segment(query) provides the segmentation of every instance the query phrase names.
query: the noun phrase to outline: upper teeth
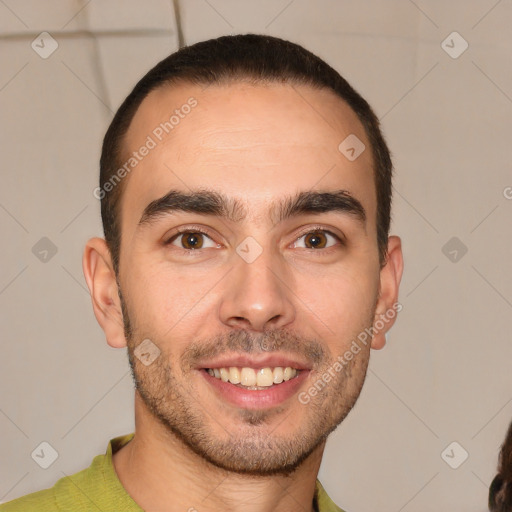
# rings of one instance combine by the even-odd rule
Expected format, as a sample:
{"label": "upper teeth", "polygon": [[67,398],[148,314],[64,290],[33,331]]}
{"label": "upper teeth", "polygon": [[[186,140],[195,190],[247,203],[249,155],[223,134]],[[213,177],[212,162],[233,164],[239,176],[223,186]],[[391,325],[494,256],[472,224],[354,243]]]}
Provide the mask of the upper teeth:
{"label": "upper teeth", "polygon": [[268,387],[289,380],[297,375],[297,369],[289,367],[277,367],[273,368],[267,367],[259,369],[255,369],[248,367],[239,368],[235,367],[224,368],[207,369],[210,375],[220,379],[225,382],[230,382],[233,384],[241,384],[245,386],[249,386]]}

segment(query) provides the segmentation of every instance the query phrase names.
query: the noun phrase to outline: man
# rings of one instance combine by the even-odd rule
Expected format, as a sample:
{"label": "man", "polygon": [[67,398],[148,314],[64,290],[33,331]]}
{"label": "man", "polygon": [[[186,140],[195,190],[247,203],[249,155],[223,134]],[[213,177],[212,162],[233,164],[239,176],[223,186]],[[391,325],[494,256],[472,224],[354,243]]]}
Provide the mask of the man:
{"label": "man", "polygon": [[35,493],[0,507],[3,512],[25,510],[105,511],[337,511],[317,479],[326,439],[354,406],[364,381],[371,348],[380,349],[395,318],[402,265],[400,238],[389,236],[392,164],[377,119],[368,105],[335,70],[300,46],[268,36],[243,35],[222,37],[184,48],[162,61],[141,80],[121,106],[104,137],[99,188],[93,193],[100,199],[105,238],[92,238],[85,247],[83,266],[96,317],[112,347],[127,347],[135,384],[135,434],[112,439],[106,454],[95,458],[91,467],[59,482],[51,489]]}

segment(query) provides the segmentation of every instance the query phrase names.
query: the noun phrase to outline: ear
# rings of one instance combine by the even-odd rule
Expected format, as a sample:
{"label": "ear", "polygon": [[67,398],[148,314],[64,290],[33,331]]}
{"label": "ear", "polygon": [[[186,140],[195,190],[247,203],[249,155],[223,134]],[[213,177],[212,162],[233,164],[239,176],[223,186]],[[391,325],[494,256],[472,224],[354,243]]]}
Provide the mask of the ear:
{"label": "ear", "polygon": [[109,249],[104,239],[95,237],[89,240],[85,246],[82,265],[84,274],[91,296],[94,313],[98,322],[105,333],[108,344],[115,348],[121,348],[126,346],[126,340],[124,334],[124,328],[121,304],[118,293],[117,283]]}
{"label": "ear", "polygon": [[397,236],[390,236],[388,239],[388,246],[387,259],[380,272],[380,289],[373,326],[374,335],[372,340],[371,347],[375,349],[379,349],[383,348],[386,342],[386,334],[395,322],[397,314],[402,309],[402,305],[398,301],[398,293],[403,270],[403,258],[401,246],[401,239]]}

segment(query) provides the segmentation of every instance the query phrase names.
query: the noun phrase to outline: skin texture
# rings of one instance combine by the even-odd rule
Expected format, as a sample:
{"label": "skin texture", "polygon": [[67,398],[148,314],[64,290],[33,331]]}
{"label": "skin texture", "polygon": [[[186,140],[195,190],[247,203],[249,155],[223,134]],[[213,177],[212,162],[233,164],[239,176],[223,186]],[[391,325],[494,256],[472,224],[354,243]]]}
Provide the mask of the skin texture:
{"label": "skin texture", "polygon": [[[376,229],[376,196],[369,144],[361,124],[349,107],[331,92],[302,86],[237,83],[204,88],[184,83],[150,92],[134,117],[125,141],[126,152],[137,150],[160,123],[193,96],[198,105],[143,159],[123,182],[120,270],[117,281],[104,239],[92,238],[86,246],[83,266],[97,318],[111,347],[127,347],[137,385],[135,396],[136,437],[113,457],[117,474],[128,492],[144,510],[239,510],[258,511],[310,509],[326,436],[340,423],[356,402],[365,378],[371,344],[367,344],[307,405],[298,401],[298,393],[309,388],[349,348],[352,341],[395,305],[403,267],[399,237],[389,237],[387,264],[380,268]],[[244,354],[255,359],[275,353],[305,362],[310,370],[297,392],[278,405],[269,407],[236,407],[217,394],[197,366],[208,357]],[[207,189],[240,201],[246,211],[233,220],[183,211],[159,216],[153,222],[138,224],[147,205],[174,189],[184,193]],[[366,213],[365,222],[346,212],[305,213],[275,224],[269,213],[273,204],[303,191],[332,192],[344,190],[362,204]],[[337,148],[349,134],[355,134],[368,148],[352,163]],[[150,339],[161,352],[147,367],[133,353],[143,339]],[[248,264],[235,249],[251,236],[263,252]],[[187,235],[176,235],[176,228],[203,229],[208,233],[192,240],[203,247],[187,250]],[[372,348],[381,349],[394,318],[371,341]]]}

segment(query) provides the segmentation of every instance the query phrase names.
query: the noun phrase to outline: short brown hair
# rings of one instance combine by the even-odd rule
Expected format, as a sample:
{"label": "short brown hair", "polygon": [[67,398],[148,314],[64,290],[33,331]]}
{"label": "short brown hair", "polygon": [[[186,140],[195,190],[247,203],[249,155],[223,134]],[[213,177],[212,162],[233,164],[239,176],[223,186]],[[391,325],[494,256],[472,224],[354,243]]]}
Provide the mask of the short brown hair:
{"label": "short brown hair", "polygon": [[[144,98],[152,91],[166,84],[186,82],[196,85],[206,85],[244,80],[255,82],[286,83],[311,86],[316,89],[329,89],[346,102],[357,115],[364,128],[372,149],[377,200],[377,236],[381,266],[386,261],[387,243],[390,224],[392,185],[392,164],[389,150],[380,129],[379,121],[369,105],[350,85],[341,75],[321,59],[297,44],[274,37],[264,35],[246,34],[225,36],[184,47],[167,57],[150,70],[136,85],[117,111],[104,137],[100,162],[100,191],[112,178],[121,165],[124,139],[134,115]],[[118,274],[121,239],[120,204],[123,187],[121,183],[101,195],[101,211],[104,233],[112,258],[114,269]]]}
{"label": "short brown hair", "polygon": [[501,447],[499,458],[498,473],[491,483],[489,491],[488,504],[490,512],[510,512],[512,509],[512,423],[510,423],[506,437]]}

